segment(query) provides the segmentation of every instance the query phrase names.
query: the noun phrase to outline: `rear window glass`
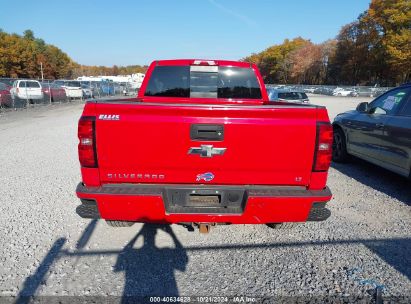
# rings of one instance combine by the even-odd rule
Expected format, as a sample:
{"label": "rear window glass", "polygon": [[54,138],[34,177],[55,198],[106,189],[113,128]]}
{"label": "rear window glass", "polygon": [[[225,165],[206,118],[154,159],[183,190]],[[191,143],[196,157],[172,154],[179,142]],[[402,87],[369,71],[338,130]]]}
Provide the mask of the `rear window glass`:
{"label": "rear window glass", "polygon": [[26,83],[26,87],[31,88],[40,88],[40,84],[37,82],[31,81],[27,81]]}
{"label": "rear window glass", "polygon": [[70,81],[65,84],[69,87],[81,87],[81,86],[80,82],[76,81]]}
{"label": "rear window glass", "polygon": [[261,91],[254,71],[250,68],[219,67],[219,75],[218,98],[234,98],[257,99],[262,99]]}
{"label": "rear window glass", "polygon": [[153,96],[176,97],[190,97],[189,74],[190,70],[189,66],[157,66],[154,70],[149,81],[145,94],[147,96]]}
{"label": "rear window glass", "polygon": [[231,98],[254,99],[261,99],[261,91],[257,79],[253,70],[249,68],[206,66],[157,66],[154,70],[150,78],[145,94],[147,96],[180,97],[207,98]]}

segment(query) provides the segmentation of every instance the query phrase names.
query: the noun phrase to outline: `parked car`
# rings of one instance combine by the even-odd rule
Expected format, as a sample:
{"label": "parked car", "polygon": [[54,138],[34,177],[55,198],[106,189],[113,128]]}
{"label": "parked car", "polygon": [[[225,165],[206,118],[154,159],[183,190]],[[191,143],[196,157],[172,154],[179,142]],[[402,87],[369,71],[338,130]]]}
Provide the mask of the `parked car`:
{"label": "parked car", "polygon": [[12,97],[15,101],[18,100],[27,100],[31,103],[35,103],[34,102],[43,100],[44,95],[42,89],[41,83],[39,81],[35,80],[17,80],[13,82],[13,86],[10,91]]}
{"label": "parked car", "polygon": [[331,95],[329,96],[333,95],[333,90],[335,90],[331,87],[326,87],[323,86],[315,88],[314,92],[312,93],[316,94],[327,95]]}
{"label": "parked car", "polygon": [[56,102],[63,101],[67,100],[67,97],[66,92],[64,88],[54,83],[46,83],[42,82],[42,88],[45,100],[49,100],[52,102]]}
{"label": "parked car", "polygon": [[66,96],[71,99],[82,98],[83,98],[83,92],[80,81],[70,80],[57,80],[53,82],[53,83],[64,88],[66,93]]}
{"label": "parked car", "polygon": [[103,218],[114,227],[129,226],[135,222],[156,223],[180,223],[207,232],[215,223],[234,224],[267,224],[271,227],[283,227],[295,222],[324,221],[331,215],[326,206],[332,195],[326,184],[332,149],[332,127],[325,107],[296,103],[284,103],[270,104],[262,78],[256,66],[245,62],[204,60],[158,60],[150,65],[138,94],[138,99],[122,99],[94,100],[86,103],[78,126],[78,148],[82,179],[75,190],[82,203],[75,209],[82,218]]}
{"label": "parked car", "polygon": [[[92,94],[90,98],[94,97],[99,96],[101,95],[100,91],[99,84],[101,81],[81,81],[82,88],[86,88],[91,90],[91,93]],[[90,93],[90,92],[85,93],[88,94]],[[83,92],[84,94],[84,91]]]}
{"label": "parked car", "polygon": [[360,103],[355,110],[347,112],[337,115],[333,123],[334,133],[333,156],[333,160],[337,162],[346,162],[351,154],[397,173],[406,177],[410,177],[411,165],[411,85],[405,85],[393,89],[376,98],[370,103],[364,102]]}
{"label": "parked car", "polygon": [[351,96],[358,97],[373,97],[371,88],[367,87],[359,87],[354,89],[353,90],[353,94],[351,94]]}
{"label": "parked car", "polygon": [[353,90],[344,88],[336,88],[335,90],[334,88],[332,95],[335,96],[352,96],[353,92]]}
{"label": "parked car", "polygon": [[83,93],[83,98],[93,98],[94,96],[94,91],[93,87],[87,84],[82,83],[81,86]]}
{"label": "parked car", "polygon": [[138,92],[138,88],[136,91],[135,87],[133,87],[131,83],[124,83],[121,87],[121,91],[122,95],[127,96],[132,96],[137,94]]}
{"label": "parked car", "polygon": [[12,100],[10,91],[10,87],[5,84],[0,82],[0,107],[11,107],[12,105]]}
{"label": "parked car", "polygon": [[305,103],[309,103],[309,99],[305,92],[296,91],[284,90],[275,89],[271,88],[267,88],[267,93],[270,101],[277,101],[294,102]]}

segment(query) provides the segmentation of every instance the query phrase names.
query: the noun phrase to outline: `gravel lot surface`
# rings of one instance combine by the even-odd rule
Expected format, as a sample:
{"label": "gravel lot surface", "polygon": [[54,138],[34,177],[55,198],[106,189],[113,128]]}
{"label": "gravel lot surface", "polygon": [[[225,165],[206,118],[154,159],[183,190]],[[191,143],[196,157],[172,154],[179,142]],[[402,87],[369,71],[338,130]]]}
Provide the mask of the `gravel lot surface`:
{"label": "gravel lot surface", "polygon": [[[74,191],[80,177],[77,155],[77,123],[83,104],[75,103],[0,114],[0,241],[0,296],[26,296],[30,295],[59,296],[111,296],[115,303],[122,295],[209,296],[283,296],[287,299],[316,300],[321,301],[332,295],[354,303],[360,297],[372,302],[378,289],[384,298],[403,297],[403,301],[410,301],[411,289],[411,184],[401,177],[357,159],[348,165],[333,164],[329,174],[329,184],[334,196],[329,205],[333,215],[326,222],[301,224],[297,228],[286,230],[274,230],[264,225],[237,225],[217,227],[207,235],[191,232],[180,226],[174,225],[169,228],[137,224],[129,228],[111,228],[103,221],[85,220],[76,215],[75,208],[79,203]],[[321,96],[310,96],[313,103],[326,105],[332,118],[339,112],[354,108],[359,101],[368,99]]]}

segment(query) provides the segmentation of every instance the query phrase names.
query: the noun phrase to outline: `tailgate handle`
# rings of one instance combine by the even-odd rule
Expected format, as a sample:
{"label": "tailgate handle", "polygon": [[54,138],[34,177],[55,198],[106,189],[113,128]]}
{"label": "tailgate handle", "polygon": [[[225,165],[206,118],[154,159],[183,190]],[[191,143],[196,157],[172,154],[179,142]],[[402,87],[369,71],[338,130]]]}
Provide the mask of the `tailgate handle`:
{"label": "tailgate handle", "polygon": [[220,124],[192,124],[190,130],[190,136],[191,140],[217,141],[222,141],[224,138],[224,125]]}

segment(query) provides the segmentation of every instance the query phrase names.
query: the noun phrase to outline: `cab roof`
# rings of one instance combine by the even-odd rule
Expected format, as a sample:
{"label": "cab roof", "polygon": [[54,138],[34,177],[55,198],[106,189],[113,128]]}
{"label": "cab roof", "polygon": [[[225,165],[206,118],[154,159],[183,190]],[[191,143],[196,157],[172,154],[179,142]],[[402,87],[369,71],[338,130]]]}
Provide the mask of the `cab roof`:
{"label": "cab roof", "polygon": [[247,68],[254,67],[254,65],[250,63],[246,62],[235,61],[225,60],[203,59],[174,59],[170,60],[156,60],[151,63],[156,65],[163,66],[168,66],[177,65],[181,66],[196,65],[223,66],[227,66]]}

